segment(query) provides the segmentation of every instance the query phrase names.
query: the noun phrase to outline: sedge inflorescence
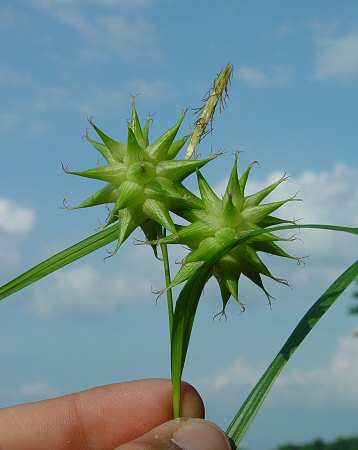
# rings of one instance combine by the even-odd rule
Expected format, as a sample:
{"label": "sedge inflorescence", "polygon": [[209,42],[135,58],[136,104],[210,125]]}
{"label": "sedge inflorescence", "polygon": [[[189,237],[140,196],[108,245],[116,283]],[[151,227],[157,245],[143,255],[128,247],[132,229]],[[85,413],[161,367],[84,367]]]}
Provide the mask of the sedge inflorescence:
{"label": "sedge inflorescence", "polygon": [[106,226],[119,220],[118,242],[115,252],[137,227],[141,227],[148,239],[156,239],[158,235],[158,225],[176,234],[176,227],[170,214],[173,210],[186,208],[193,209],[202,207],[201,200],[183,186],[182,181],[191,174],[217,156],[213,155],[203,160],[182,160],[174,159],[185,144],[189,136],[174,141],[185,116],[185,112],[177,123],[151,144],[148,137],[151,121],[150,116],[144,127],[141,126],[133,98],[132,117],[128,125],[128,136],[126,144],[115,140],[109,137],[90,120],[91,124],[103,142],[97,142],[86,136],[95,149],[100,152],[108,164],[80,172],[65,170],[71,174],[106,181],[107,185],[79,205],[69,209],[84,208],[104,204],[114,204],[106,221]]}
{"label": "sedge inflorescence", "polygon": [[[267,227],[292,222],[270,215],[289,201],[296,200],[292,197],[281,201],[261,204],[263,200],[288,177],[283,177],[255,194],[245,195],[245,189],[253,162],[239,178],[237,167],[238,153],[224,195],[221,199],[213,190],[199,169],[218,155],[212,155],[205,159],[174,159],[187,142],[189,135],[174,141],[185,116],[184,112],[178,122],[150,145],[149,141],[150,117],[142,128],[133,99],[131,120],[128,125],[127,144],[111,139],[90,120],[91,124],[103,142],[98,142],[86,136],[95,149],[101,153],[106,161],[105,165],[80,172],[65,169],[67,173],[108,182],[106,186],[72,209],[83,208],[104,204],[112,204],[105,226],[118,221],[118,241],[114,254],[137,227],[141,227],[146,236],[146,242],[152,245],[155,251],[157,244],[181,244],[189,248],[189,252],[176,276],[165,289],[169,289],[187,280],[198,271],[210,260],[212,265],[208,279],[213,275],[219,283],[223,305],[223,312],[231,295],[243,307],[239,294],[239,278],[245,276],[262,289],[270,301],[270,296],[263,284],[262,275],[283,283],[287,282],[273,276],[260,257],[259,252],[298,260],[284,251],[276,242],[287,241],[269,231],[263,232]],[[183,180],[196,171],[200,197],[195,195],[182,184]],[[172,212],[186,220],[188,225],[178,225],[173,221]],[[166,230],[171,234],[165,237]]]}
{"label": "sedge inflorescence", "polygon": [[[181,210],[175,212],[187,220],[189,225],[181,227],[176,234],[163,238],[160,243],[178,243],[183,244],[190,248],[190,252],[183,262],[181,269],[173,280],[170,288],[188,279],[205,264],[208,259],[213,261],[212,269],[209,278],[214,275],[219,284],[223,303],[223,312],[230,297],[233,296],[243,308],[244,304],[240,301],[238,288],[240,276],[244,275],[263,290],[270,301],[270,297],[262,281],[262,275],[287,285],[286,281],[273,276],[258,254],[262,252],[276,256],[299,260],[285,252],[276,242],[291,240],[282,238],[268,231],[263,232],[266,227],[293,222],[270,215],[287,202],[297,200],[293,197],[280,201],[260,204],[266,197],[288,177],[284,176],[274,183],[252,195],[245,195],[245,189],[249,175],[254,163],[248,167],[241,177],[238,176],[237,168],[238,154],[235,161],[223,199],[219,198],[199,171],[197,173],[199,187],[203,205],[203,209]],[[239,243],[240,239],[247,237],[244,242]]]}

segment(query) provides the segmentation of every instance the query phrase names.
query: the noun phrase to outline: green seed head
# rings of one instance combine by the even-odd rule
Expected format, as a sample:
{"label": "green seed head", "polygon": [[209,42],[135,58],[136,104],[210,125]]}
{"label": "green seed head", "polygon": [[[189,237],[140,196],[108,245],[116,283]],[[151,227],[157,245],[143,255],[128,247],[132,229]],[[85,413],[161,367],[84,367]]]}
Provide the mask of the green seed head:
{"label": "green seed head", "polygon": [[[202,210],[179,210],[175,212],[191,223],[179,229],[176,236],[169,236],[160,241],[164,243],[177,243],[187,245],[191,250],[184,262],[182,267],[172,282],[172,287],[186,280],[208,260],[214,261],[212,273],[219,283],[223,302],[223,311],[231,295],[243,306],[239,298],[238,285],[241,275],[245,276],[262,289],[270,300],[270,297],[262,282],[262,274],[279,282],[285,281],[274,277],[259,256],[259,251],[274,255],[294,259],[277,245],[276,241],[286,240],[268,232],[252,237],[248,240],[235,246],[236,241],[249,233],[262,230],[268,226],[291,221],[275,218],[271,214],[294,197],[277,202],[261,204],[264,199],[280,184],[287,179],[283,177],[275,183],[252,195],[245,196],[245,188],[253,163],[239,179],[237,171],[237,156],[222,200],[216,195],[200,172],[198,170],[198,182],[203,205]],[[231,246],[232,250],[223,253],[224,249]]]}
{"label": "green seed head", "polygon": [[134,163],[130,165],[127,171],[126,176],[128,180],[135,182],[141,185],[148,184],[152,179],[156,177],[156,168],[154,164],[144,161]]}
{"label": "green seed head", "polygon": [[142,129],[133,99],[131,122],[128,126],[128,132],[127,143],[118,142],[108,136],[90,120],[90,123],[103,142],[97,142],[86,136],[88,140],[96,150],[100,152],[106,161],[105,165],[80,172],[66,170],[67,173],[89,178],[93,178],[107,182],[106,186],[72,209],[87,207],[110,203],[114,204],[107,220],[106,225],[110,224],[119,220],[119,232],[117,249],[137,227],[141,226],[148,238],[153,239],[153,230],[157,230],[156,226],[152,226],[147,222],[154,222],[167,229],[175,235],[177,230],[169,212],[178,209],[201,208],[202,204],[199,198],[186,189],[181,183],[184,179],[215,157],[215,155],[203,160],[173,160],[186,142],[189,136],[174,141],[185,116],[185,112],[179,121],[174,126],[164,133],[153,143],[149,144],[148,135],[151,122],[150,117]]}

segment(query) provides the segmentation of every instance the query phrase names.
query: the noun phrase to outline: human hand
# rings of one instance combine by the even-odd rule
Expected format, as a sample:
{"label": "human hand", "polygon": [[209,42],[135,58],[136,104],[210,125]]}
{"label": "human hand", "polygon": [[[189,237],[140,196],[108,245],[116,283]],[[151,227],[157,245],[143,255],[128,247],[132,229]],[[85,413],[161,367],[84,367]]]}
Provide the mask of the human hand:
{"label": "human hand", "polygon": [[222,431],[217,427],[209,422],[202,420],[204,416],[204,407],[200,396],[192,386],[183,382],[181,410],[183,417],[192,419],[170,420],[172,416],[172,388],[169,380],[150,379],[115,384],[96,388],[58,398],[1,409],[0,414],[0,449],[9,450],[115,450],[230,450],[231,448]]}

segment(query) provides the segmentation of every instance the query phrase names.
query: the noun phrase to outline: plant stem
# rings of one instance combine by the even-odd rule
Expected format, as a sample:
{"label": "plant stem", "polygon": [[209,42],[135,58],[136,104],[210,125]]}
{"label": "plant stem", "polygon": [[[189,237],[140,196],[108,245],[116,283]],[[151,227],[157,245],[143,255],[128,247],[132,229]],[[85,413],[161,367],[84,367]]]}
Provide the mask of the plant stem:
{"label": "plant stem", "polygon": [[[162,254],[163,258],[163,262],[165,278],[165,282],[166,288],[171,284],[171,279],[169,259],[167,244],[160,244]],[[169,322],[170,338],[170,343],[172,340],[173,331],[174,313],[174,307],[173,302],[172,289],[170,288],[166,290],[167,297],[167,301]],[[180,409],[181,389],[174,384],[172,375],[173,393],[173,418],[180,418]],[[166,233],[165,228],[161,228],[159,233],[160,237],[165,237]]]}
{"label": "plant stem", "polygon": [[173,386],[173,418],[176,419],[180,418],[181,414],[180,413],[180,407],[181,393],[181,389],[176,389],[174,385]]}
{"label": "plant stem", "polygon": [[[162,254],[163,258],[163,262],[165,278],[165,283],[166,289],[171,283],[171,278],[169,262],[169,257],[168,253],[167,244],[160,244]],[[174,310],[172,293],[172,289],[167,289],[166,293],[167,297],[168,315],[169,319],[170,341],[172,338],[173,322]],[[160,231],[161,236],[158,237],[165,237],[166,233],[165,228]]]}

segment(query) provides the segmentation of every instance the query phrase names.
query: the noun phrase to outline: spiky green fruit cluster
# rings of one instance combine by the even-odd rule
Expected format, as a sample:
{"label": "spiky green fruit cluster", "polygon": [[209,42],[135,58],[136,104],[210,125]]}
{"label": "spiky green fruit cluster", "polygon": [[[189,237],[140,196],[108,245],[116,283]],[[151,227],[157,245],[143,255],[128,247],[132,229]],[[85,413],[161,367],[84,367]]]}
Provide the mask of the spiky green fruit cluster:
{"label": "spiky green fruit cluster", "polygon": [[215,261],[215,255],[221,255],[224,249],[231,246],[235,247],[216,260],[210,276],[215,276],[220,286],[224,312],[228,300],[232,296],[243,306],[239,298],[238,288],[240,276],[244,275],[261,288],[270,300],[270,295],[264,287],[261,276],[266,276],[280,282],[287,283],[273,276],[258,254],[260,252],[287,258],[295,259],[279,247],[275,242],[287,240],[268,232],[257,235],[242,243],[234,246],[239,239],[249,233],[264,229],[272,225],[291,223],[291,221],[277,218],[270,214],[288,202],[294,200],[293,197],[281,201],[263,204],[260,203],[279,185],[288,178],[285,176],[255,194],[246,196],[245,189],[253,163],[247,169],[240,178],[237,176],[237,157],[223,198],[219,198],[198,170],[198,182],[203,205],[202,209],[181,210],[176,212],[191,223],[179,229],[177,233],[161,240],[162,243],[177,243],[186,245],[191,249],[170,287],[174,286],[186,280],[197,271],[209,258]]}
{"label": "spiky green fruit cluster", "polygon": [[90,120],[91,124],[103,142],[97,142],[86,136],[95,149],[100,152],[108,164],[99,167],[79,172],[66,169],[67,173],[89,178],[93,178],[107,182],[106,186],[77,206],[69,209],[85,208],[102,204],[114,203],[106,222],[106,226],[119,220],[118,242],[115,252],[135,229],[140,226],[150,240],[158,237],[157,223],[174,234],[178,231],[169,212],[177,209],[198,208],[202,207],[200,199],[193,194],[183,186],[182,181],[191,174],[215,157],[215,155],[203,160],[173,160],[187,141],[188,136],[173,142],[185,116],[184,112],[178,123],[163,134],[150,145],[148,137],[151,120],[150,116],[143,128],[140,123],[133,99],[131,122],[128,125],[128,136],[126,144],[115,140],[109,137]]}

